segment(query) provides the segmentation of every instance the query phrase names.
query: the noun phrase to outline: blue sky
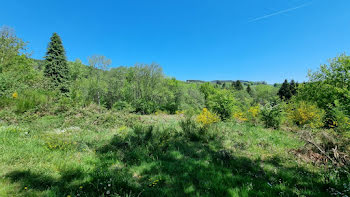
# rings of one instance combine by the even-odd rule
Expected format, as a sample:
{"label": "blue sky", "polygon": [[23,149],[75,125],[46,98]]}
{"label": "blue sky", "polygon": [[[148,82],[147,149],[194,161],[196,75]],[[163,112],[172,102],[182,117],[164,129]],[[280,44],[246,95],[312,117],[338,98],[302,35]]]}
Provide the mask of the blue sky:
{"label": "blue sky", "polygon": [[321,63],[327,63],[328,59],[350,50],[350,0],[344,0],[161,0],[102,0],[98,1],[50,0],[9,0],[1,2],[0,13],[0,25],[6,25],[15,29],[18,36],[29,42],[29,46],[33,53],[32,57],[40,59],[44,56],[49,38],[53,32],[57,32],[62,38],[68,59],[73,61],[78,58],[87,63],[87,57],[94,54],[104,55],[112,60],[113,67],[138,63],[150,63],[155,62],[161,65],[166,75],[175,77],[180,80],[193,79],[206,80],[223,79],[237,79],[257,81],[265,80],[269,83],[281,82],[286,78],[301,81],[307,80],[307,69],[317,69]]}

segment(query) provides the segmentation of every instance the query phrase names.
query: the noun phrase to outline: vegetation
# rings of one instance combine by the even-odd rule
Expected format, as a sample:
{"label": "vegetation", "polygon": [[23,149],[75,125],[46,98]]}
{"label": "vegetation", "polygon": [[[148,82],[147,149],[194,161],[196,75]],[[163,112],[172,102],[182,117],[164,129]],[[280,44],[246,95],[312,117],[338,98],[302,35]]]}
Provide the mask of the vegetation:
{"label": "vegetation", "polygon": [[44,74],[50,81],[52,86],[59,89],[62,93],[64,93],[68,92],[68,84],[67,84],[69,80],[69,71],[65,54],[61,39],[58,35],[57,33],[54,33],[50,39],[51,40],[48,46],[47,51],[45,58],[45,67]]}
{"label": "vegetation", "polygon": [[56,33],[52,35],[44,61],[31,59],[26,51],[25,42],[15,36],[14,31],[4,27],[0,33],[0,196],[333,196],[350,196],[350,158],[350,96],[349,87],[350,57],[343,55],[331,60],[328,65],[322,65],[319,71],[309,73],[310,81],[299,85],[295,80],[281,84],[269,85],[264,82],[228,81],[219,81],[215,83],[196,81],[189,83],[166,77],[158,64],[139,64],[132,66],[110,67],[112,61],[102,55],[94,55],[88,58],[89,65],[84,65],[81,60],[67,61],[61,39]]}

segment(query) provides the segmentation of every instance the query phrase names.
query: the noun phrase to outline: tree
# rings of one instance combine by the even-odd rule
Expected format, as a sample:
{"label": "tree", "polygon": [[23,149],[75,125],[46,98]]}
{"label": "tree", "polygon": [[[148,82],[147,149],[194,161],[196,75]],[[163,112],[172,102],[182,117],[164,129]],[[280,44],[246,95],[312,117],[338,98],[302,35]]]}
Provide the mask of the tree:
{"label": "tree", "polygon": [[243,86],[240,80],[237,80],[235,84],[235,89],[238,90],[243,90]]}
{"label": "tree", "polygon": [[53,33],[52,37],[50,38],[50,42],[48,45],[47,52],[45,58],[45,64],[44,75],[50,79],[51,85],[53,88],[57,88],[63,93],[67,93],[69,90],[68,86],[69,78],[69,69],[66,58],[65,53],[65,52],[61,39],[57,33]]}
{"label": "tree", "polygon": [[13,59],[17,57],[19,55],[21,55],[21,51],[24,51],[26,43],[21,40],[20,38],[16,37],[14,30],[8,27],[5,26],[0,29],[0,73],[4,71],[9,68],[12,63],[13,65]]}
{"label": "tree", "polygon": [[247,91],[250,96],[252,93],[252,91],[249,83],[246,90]]}
{"label": "tree", "polygon": [[100,107],[101,103],[101,91],[100,84],[102,72],[108,70],[109,65],[111,64],[111,60],[101,55],[94,55],[88,58],[89,65],[91,75],[96,77],[96,86],[97,90],[96,92],[97,102]]}
{"label": "tree", "polygon": [[288,100],[292,97],[292,93],[291,90],[290,85],[287,80],[288,79],[286,79],[279,90],[277,94],[279,95],[280,99],[284,100]]}
{"label": "tree", "polygon": [[297,93],[297,82],[296,84],[294,80],[291,80],[290,87],[291,93],[292,95],[296,95]]}

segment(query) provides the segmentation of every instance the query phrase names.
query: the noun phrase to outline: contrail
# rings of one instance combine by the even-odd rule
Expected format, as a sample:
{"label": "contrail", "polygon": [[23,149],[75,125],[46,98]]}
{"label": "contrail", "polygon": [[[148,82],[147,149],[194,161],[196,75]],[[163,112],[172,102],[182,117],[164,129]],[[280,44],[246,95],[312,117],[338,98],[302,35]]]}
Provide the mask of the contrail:
{"label": "contrail", "polygon": [[305,7],[311,4],[312,3],[308,3],[295,7],[283,10],[270,14],[259,17],[254,19],[248,22],[253,22],[267,18],[278,15],[288,12],[298,9]]}

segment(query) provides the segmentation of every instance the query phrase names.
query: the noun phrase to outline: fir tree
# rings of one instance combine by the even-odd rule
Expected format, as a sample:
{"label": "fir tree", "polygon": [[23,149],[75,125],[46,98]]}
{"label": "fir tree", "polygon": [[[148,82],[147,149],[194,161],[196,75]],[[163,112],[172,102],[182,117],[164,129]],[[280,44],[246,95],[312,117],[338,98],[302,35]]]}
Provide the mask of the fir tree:
{"label": "fir tree", "polygon": [[61,39],[57,33],[53,33],[52,37],[50,38],[50,42],[48,46],[45,58],[45,64],[44,75],[50,79],[51,84],[53,88],[57,88],[63,93],[65,93],[69,91],[68,87],[69,75],[69,70],[65,54],[65,52]]}
{"label": "fir tree", "polygon": [[238,80],[237,80],[235,84],[235,89],[238,90],[243,90],[243,86],[241,82]]}
{"label": "fir tree", "polygon": [[250,85],[249,83],[246,90],[247,91],[250,96],[252,92]]}
{"label": "fir tree", "polygon": [[294,80],[291,80],[290,87],[292,95],[296,95],[297,91],[297,85]]}
{"label": "fir tree", "polygon": [[279,97],[283,100],[288,100],[292,97],[292,93],[291,90],[290,85],[287,80],[285,80],[278,92]]}

